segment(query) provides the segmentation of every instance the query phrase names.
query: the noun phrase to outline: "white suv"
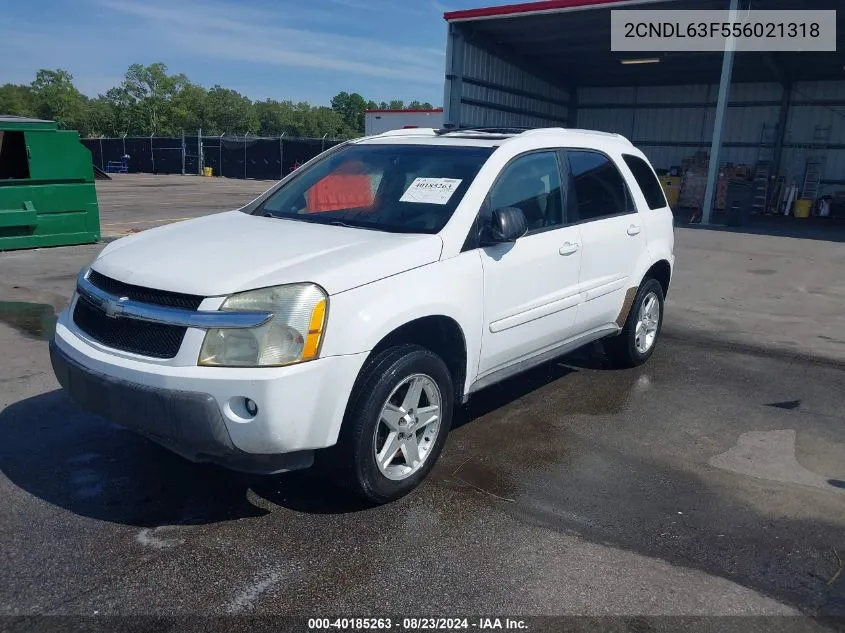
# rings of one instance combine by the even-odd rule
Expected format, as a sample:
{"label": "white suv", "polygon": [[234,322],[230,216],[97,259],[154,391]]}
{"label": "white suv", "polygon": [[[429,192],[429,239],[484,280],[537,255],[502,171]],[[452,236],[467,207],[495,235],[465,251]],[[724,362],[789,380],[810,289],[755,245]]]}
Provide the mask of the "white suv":
{"label": "white suv", "polygon": [[81,406],[144,435],[191,460],[213,462],[244,472],[277,473],[325,463],[341,482],[371,502],[384,503],[411,491],[429,472],[444,446],[456,404],[483,388],[598,339],[604,339],[608,356],[623,367],[645,362],[655,349],[674,263],[673,219],[659,182],[644,155],[622,136],[581,130],[445,129],[402,130],[343,143],[321,154],[243,208],[149,230],[112,242],[81,275],[69,308],[60,315],[51,349],[52,366],[62,386]]}

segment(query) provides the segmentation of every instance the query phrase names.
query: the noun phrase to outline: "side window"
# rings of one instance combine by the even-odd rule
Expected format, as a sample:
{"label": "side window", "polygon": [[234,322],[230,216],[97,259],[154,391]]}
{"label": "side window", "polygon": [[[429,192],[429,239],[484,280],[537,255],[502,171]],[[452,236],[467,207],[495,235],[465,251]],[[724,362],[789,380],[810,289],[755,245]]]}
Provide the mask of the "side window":
{"label": "side window", "polygon": [[668,205],[664,192],[661,185],[650,166],[641,158],[631,155],[623,155],[625,162],[633,174],[635,179],[643,194],[650,209],[653,210],[664,208]]}
{"label": "side window", "polygon": [[563,225],[563,210],[561,198],[561,186],[559,166],[556,153],[551,151],[531,153],[517,158],[505,168],[491,191],[489,199],[489,210],[507,207],[519,207],[525,215],[529,231],[534,231],[548,227]]}
{"label": "side window", "polygon": [[573,150],[567,152],[571,176],[569,213],[570,212],[570,221],[585,221],[615,215],[634,212],[635,208],[624,179],[615,165],[607,156],[598,152]]}

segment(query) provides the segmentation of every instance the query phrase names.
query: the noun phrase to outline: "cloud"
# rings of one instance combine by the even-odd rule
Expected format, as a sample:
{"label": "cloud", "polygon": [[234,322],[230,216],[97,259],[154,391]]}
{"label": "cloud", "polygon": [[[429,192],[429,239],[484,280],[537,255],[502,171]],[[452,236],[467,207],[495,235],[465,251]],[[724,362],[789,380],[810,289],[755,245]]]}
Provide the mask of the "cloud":
{"label": "cloud", "polygon": [[437,0],[428,0],[434,9],[438,12],[442,14],[453,10]]}
{"label": "cloud", "polygon": [[[399,45],[378,39],[328,32],[322,25],[327,24],[320,12],[282,3],[273,11],[220,2],[196,4],[192,2],[167,3],[136,0],[98,0],[104,9],[139,18],[145,22],[144,27],[158,50],[167,49],[178,53],[246,62],[339,72],[418,83],[437,84],[442,82],[443,52],[439,49]],[[357,4],[360,0],[333,0],[346,5]],[[315,29],[304,26],[311,22],[315,22]]]}

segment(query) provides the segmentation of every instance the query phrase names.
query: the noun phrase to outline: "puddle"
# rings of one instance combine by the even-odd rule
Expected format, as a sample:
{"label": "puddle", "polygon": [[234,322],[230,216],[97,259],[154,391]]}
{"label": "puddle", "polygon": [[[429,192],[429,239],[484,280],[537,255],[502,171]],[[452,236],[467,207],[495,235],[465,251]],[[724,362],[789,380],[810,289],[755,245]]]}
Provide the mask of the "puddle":
{"label": "puddle", "polygon": [[468,486],[480,492],[505,501],[514,501],[509,497],[513,492],[513,486],[503,478],[502,473],[473,459],[468,459],[452,473],[451,477],[462,485]]}
{"label": "puddle", "polygon": [[0,321],[9,325],[31,337],[40,340],[49,340],[54,333],[57,318],[53,306],[47,304],[20,302],[0,302]]}

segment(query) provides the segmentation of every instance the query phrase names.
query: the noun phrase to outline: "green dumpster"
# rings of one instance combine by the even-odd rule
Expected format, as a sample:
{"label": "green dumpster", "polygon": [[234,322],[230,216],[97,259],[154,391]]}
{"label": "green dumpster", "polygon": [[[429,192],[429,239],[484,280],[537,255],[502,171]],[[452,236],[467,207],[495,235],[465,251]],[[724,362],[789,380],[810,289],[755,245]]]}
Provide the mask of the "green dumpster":
{"label": "green dumpster", "polygon": [[0,115],[0,251],[27,248],[93,243],[100,239],[99,212],[90,150],[81,144],[77,131],[59,130],[56,122]]}

